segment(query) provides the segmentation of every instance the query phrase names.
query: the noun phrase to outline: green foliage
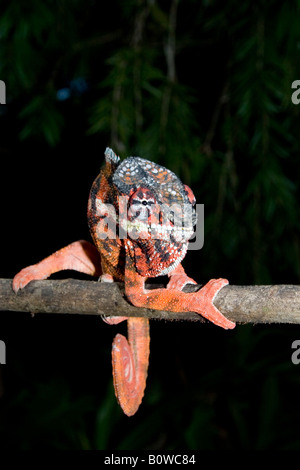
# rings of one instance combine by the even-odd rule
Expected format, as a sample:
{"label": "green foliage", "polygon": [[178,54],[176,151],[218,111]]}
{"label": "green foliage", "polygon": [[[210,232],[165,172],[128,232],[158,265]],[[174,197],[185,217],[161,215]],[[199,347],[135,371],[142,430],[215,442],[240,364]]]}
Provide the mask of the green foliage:
{"label": "green foliage", "polygon": [[[92,166],[107,144],[122,156],[137,155],[157,161],[175,171],[195,191],[198,203],[205,203],[205,245],[201,253],[187,254],[187,271],[200,281],[220,275],[237,284],[270,283],[299,283],[300,261],[299,173],[300,169],[299,108],[291,102],[291,83],[300,78],[299,61],[300,45],[300,2],[216,0],[168,0],[147,0],[113,1],[105,4],[92,1],[2,1],[0,20],[0,79],[6,82],[7,106],[0,109],[0,126],[9,126],[9,133],[3,137],[8,148],[17,148],[20,154],[25,146],[40,146],[57,157],[61,166],[69,167],[77,150],[77,130],[88,149],[97,138],[96,156],[78,154],[79,165]],[[298,419],[299,373],[290,362],[290,344],[299,332],[288,328],[242,326],[226,339],[214,330],[175,332],[180,341],[168,357],[165,347],[153,364],[143,408],[130,422],[122,415],[115,401],[110,382],[104,386],[104,397],[73,397],[68,384],[56,380],[46,385],[39,381],[16,392],[7,401],[8,409],[0,415],[1,433],[14,440],[18,448],[121,449],[148,448],[159,449],[244,449],[299,448]],[[159,370],[166,355],[166,368],[174,368],[172,378]],[[18,417],[17,426],[4,427],[12,417]],[[166,346],[165,336],[161,341],[152,340],[153,345]],[[175,361],[186,354],[182,367]]]}
{"label": "green foliage", "polygon": [[49,145],[54,146],[60,141],[61,132],[63,127],[63,118],[55,106],[52,96],[37,95],[23,108],[19,115],[24,123],[19,135],[21,140],[23,140],[29,137],[38,137],[42,136]]}

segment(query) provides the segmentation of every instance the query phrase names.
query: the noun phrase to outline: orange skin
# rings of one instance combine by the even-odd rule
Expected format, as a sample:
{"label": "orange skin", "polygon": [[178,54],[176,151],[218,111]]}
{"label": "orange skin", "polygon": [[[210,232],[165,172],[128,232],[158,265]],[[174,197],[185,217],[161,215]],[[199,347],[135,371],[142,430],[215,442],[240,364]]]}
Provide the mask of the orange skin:
{"label": "orange skin", "polygon": [[[66,269],[73,269],[94,276],[100,276],[101,282],[112,282],[117,279],[125,282],[125,293],[129,301],[136,306],[178,312],[185,312],[192,311],[197,312],[217,325],[227,329],[233,329],[235,324],[224,317],[213,304],[213,300],[219,290],[229,282],[224,279],[211,280],[202,289],[194,293],[185,293],[181,291],[184,285],[196,282],[187,276],[180,263],[168,275],[170,280],[166,288],[155,289],[150,291],[146,290],[144,286],[147,278],[138,273],[134,255],[135,241],[128,238],[122,239],[115,237],[102,238],[102,219],[107,215],[101,203],[110,204],[115,204],[118,198],[118,193],[112,184],[111,179],[116,167],[115,162],[107,158],[106,165],[94,182],[90,194],[88,206],[88,218],[90,230],[96,247],[89,242],[81,240],[64,247],[35,265],[29,266],[21,270],[13,279],[13,288],[15,292],[24,287],[32,280],[45,279],[53,273]],[[131,416],[135,414],[143,398],[146,382],[149,358],[149,346],[150,340],[148,319],[142,318],[111,317],[104,320],[111,325],[127,319],[128,333],[128,342],[124,336],[119,334],[115,337],[112,348],[113,381],[117,399],[126,416]],[[140,262],[146,265],[147,261],[140,252]],[[111,227],[105,230],[110,236]]]}

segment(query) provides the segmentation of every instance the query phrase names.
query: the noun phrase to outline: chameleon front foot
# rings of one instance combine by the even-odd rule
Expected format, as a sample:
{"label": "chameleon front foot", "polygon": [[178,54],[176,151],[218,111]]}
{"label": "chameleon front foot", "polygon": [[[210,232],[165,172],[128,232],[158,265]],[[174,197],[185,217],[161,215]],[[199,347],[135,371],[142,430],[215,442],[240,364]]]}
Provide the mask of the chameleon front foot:
{"label": "chameleon front foot", "polygon": [[72,243],[57,251],[36,264],[28,266],[15,275],[12,286],[15,293],[17,293],[19,289],[23,289],[28,283],[34,280],[42,280],[48,278],[50,275],[59,271],[69,269],[74,270],[93,276],[100,275],[101,273],[100,259],[98,251],[92,244],[84,240],[80,240]]}
{"label": "chameleon front foot", "polygon": [[225,329],[232,329],[235,327],[235,323],[229,320],[214,306],[213,301],[217,294],[224,286],[228,285],[228,280],[220,278],[221,279],[211,279],[208,283],[192,296],[190,304],[190,310],[199,313],[204,317],[209,320],[213,323]]}
{"label": "chameleon front foot", "polygon": [[22,269],[19,273],[16,274],[13,280],[12,286],[15,293],[17,293],[19,289],[23,289],[27,284],[33,280],[40,280],[45,279],[49,276],[48,275],[42,271],[35,265],[32,265]]}

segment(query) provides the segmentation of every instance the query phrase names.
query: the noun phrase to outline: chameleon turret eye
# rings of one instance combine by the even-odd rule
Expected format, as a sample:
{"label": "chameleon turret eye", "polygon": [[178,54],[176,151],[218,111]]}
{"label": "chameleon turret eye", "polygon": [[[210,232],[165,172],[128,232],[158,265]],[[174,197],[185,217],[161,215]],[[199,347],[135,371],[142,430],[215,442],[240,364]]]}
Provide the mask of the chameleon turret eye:
{"label": "chameleon turret eye", "polygon": [[154,207],[156,203],[155,197],[152,191],[147,188],[139,188],[133,192],[129,199],[128,206],[128,217],[129,221],[137,220],[145,222],[147,224],[151,224],[151,217],[154,212]]}

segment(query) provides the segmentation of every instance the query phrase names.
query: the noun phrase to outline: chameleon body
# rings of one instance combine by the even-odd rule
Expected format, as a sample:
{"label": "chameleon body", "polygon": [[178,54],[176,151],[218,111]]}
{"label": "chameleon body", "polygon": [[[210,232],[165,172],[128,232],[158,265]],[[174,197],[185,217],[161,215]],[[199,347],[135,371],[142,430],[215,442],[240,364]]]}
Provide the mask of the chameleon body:
{"label": "chameleon body", "polygon": [[[196,293],[182,293],[183,285],[196,282],[187,276],[181,264],[188,247],[188,241],[193,233],[193,227],[196,223],[195,200],[192,190],[181,182],[173,172],[157,164],[139,157],[129,157],[121,162],[111,149],[106,149],[105,154],[106,163],[91,187],[88,203],[88,222],[94,245],[82,240],[70,244],[36,264],[23,269],[14,277],[13,288],[16,292],[34,279],[45,279],[51,274],[63,269],[74,269],[95,276],[100,276],[101,282],[125,281],[125,294],[130,302],[136,306],[177,312],[190,311],[197,312],[217,325],[227,329],[234,328],[235,324],[224,317],[213,304],[213,299],[221,288],[229,282],[224,279],[212,279]],[[148,320],[144,318],[112,317],[104,319],[108,324],[115,324],[127,319],[128,331],[128,340],[119,334],[115,337],[112,348],[113,381],[117,399],[125,414],[131,416],[136,412],[143,398],[147,375],[150,337]],[[166,288],[145,290],[145,279],[168,274],[169,280]]]}

